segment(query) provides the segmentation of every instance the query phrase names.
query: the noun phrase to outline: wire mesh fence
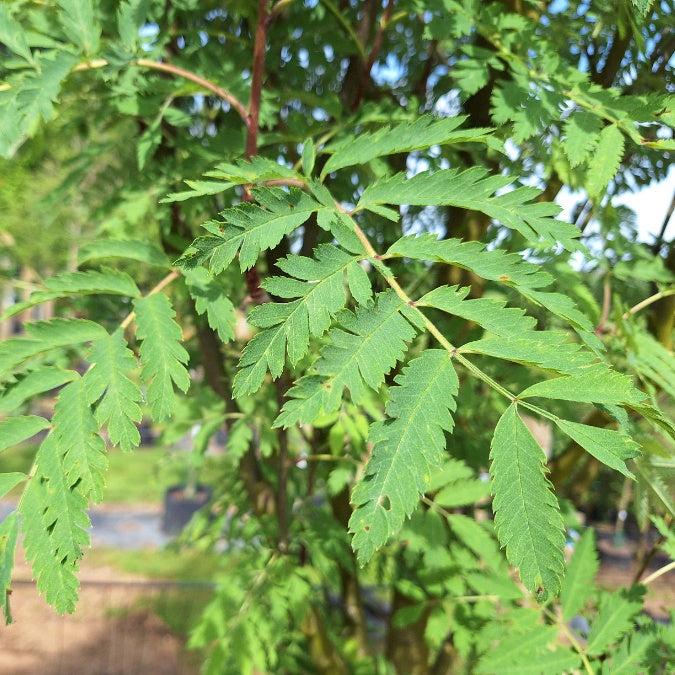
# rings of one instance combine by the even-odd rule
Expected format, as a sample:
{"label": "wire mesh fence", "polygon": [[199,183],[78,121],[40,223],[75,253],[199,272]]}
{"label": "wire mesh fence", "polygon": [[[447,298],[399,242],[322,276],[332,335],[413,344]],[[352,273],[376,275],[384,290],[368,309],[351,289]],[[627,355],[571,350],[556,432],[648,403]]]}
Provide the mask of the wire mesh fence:
{"label": "wire mesh fence", "polygon": [[0,674],[5,675],[137,675],[191,675],[198,672],[202,655],[185,649],[186,637],[213,593],[214,584],[209,582],[132,581],[106,578],[111,570],[98,570],[99,578],[82,579],[78,607],[72,615],[61,616],[48,607],[36,590],[34,580],[13,580],[11,602],[14,623],[0,628]]}

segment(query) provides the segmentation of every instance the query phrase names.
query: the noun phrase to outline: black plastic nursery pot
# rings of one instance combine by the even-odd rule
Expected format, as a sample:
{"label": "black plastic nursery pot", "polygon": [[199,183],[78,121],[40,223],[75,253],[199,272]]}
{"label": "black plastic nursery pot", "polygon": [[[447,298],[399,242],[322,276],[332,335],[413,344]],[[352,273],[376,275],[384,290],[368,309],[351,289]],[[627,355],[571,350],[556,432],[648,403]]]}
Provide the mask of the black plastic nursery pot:
{"label": "black plastic nursery pot", "polygon": [[170,487],[165,493],[164,502],[164,511],[162,523],[162,531],[168,535],[179,535],[191,518],[197,511],[208,503],[212,496],[212,488],[204,485],[189,486],[183,484]]}

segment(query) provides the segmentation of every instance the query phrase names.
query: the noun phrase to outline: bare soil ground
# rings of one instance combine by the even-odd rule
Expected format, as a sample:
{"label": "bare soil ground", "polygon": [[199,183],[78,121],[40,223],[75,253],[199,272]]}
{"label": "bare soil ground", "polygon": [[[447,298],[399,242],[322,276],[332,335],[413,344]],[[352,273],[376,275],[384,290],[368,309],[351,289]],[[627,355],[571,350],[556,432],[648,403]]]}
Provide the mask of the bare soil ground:
{"label": "bare soil ground", "polygon": [[[14,623],[8,626],[0,625],[0,674],[5,675],[171,675],[191,675],[198,672],[197,660],[183,648],[183,640],[172,632],[160,619],[149,611],[138,606],[139,599],[148,595],[148,591],[136,585],[124,586],[118,582],[139,582],[140,578],[122,574],[111,568],[88,568],[86,561],[82,564],[80,601],[74,614],[62,617],[49,607],[32,583],[14,583],[11,601]],[[14,579],[30,580],[30,570],[19,554]]]}

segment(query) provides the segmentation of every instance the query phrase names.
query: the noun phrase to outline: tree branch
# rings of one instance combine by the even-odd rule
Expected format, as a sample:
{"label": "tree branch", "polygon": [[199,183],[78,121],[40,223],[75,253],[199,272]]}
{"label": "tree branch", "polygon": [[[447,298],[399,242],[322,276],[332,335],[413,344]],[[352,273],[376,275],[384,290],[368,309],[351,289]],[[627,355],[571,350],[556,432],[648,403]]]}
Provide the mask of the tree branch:
{"label": "tree branch", "polygon": [[381,20],[374,40],[373,45],[363,70],[354,99],[351,105],[353,111],[357,108],[364,95],[370,76],[372,68],[380,50],[384,34],[391,19],[392,11],[396,0],[388,0],[388,2]]}
{"label": "tree branch", "polygon": [[[248,115],[245,107],[237,98],[225,90],[208,80],[192,72],[177,66],[164,62],[154,61],[147,59],[138,59],[129,63],[132,65],[173,74],[198,84],[206,90],[210,91],[223,100],[229,103],[233,109],[237,111],[243,122],[248,126]],[[108,65],[108,61],[104,59],[96,59],[79,64],[73,68],[73,72],[89,70],[104,67]]]}

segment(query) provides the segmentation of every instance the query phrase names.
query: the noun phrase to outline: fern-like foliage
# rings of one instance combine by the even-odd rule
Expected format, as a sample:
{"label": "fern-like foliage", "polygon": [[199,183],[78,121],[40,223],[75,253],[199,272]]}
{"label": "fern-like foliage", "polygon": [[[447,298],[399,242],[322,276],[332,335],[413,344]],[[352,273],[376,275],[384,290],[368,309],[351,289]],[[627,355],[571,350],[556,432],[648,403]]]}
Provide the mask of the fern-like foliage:
{"label": "fern-like foliage", "polygon": [[32,397],[59,387],[75,378],[77,374],[73,371],[66,370],[55,366],[42,366],[28,373],[10,386],[7,386],[0,396],[0,413],[8,413],[14,411]]}
{"label": "fern-like foliage", "polygon": [[175,313],[168,298],[164,294],[158,293],[135,301],[137,337],[143,341],[140,350],[140,357],[143,367],[141,375],[147,384],[147,399],[152,409],[153,418],[158,421],[168,419],[173,413],[175,402],[174,385],[184,392],[188,389],[190,382],[189,375],[185,367],[190,357],[181,343],[182,337],[181,327],[174,321]]}
{"label": "fern-like foliage", "polygon": [[332,153],[321,173],[322,178],[334,171],[347,167],[365,164],[373,159],[386,155],[428,148],[434,145],[440,145],[470,141],[483,141],[492,130],[479,128],[469,129],[458,129],[466,120],[466,116],[460,116],[437,119],[430,116],[422,116],[410,123],[399,124],[392,128],[384,127],[373,133],[362,133],[355,139],[351,137],[326,148],[325,152]]}
{"label": "fern-like foliage", "polygon": [[444,350],[427,350],[418,358],[411,361],[396,380],[397,386],[389,388],[390,398],[385,410],[390,420],[376,423],[371,427],[369,439],[374,445],[371,458],[366,466],[364,479],[353,490],[352,501],[356,508],[351,517],[349,527],[354,536],[352,544],[362,565],[368,562],[375,551],[400,529],[405,517],[409,517],[418,504],[419,496],[428,490],[432,472],[440,466],[445,448],[445,432],[452,432],[454,424],[451,414],[456,408],[455,399],[459,385],[450,354]]}
{"label": "fern-like foliage", "polygon": [[403,356],[407,348],[407,343],[413,339],[421,326],[419,318],[392,290],[378,295],[374,304],[357,308],[355,313],[344,309],[336,319],[339,326],[329,332],[328,341],[315,365],[310,369],[311,375],[301,378],[288,393],[289,397],[274,425],[289,427],[296,422],[312,422],[322,411],[326,413],[337,410],[341,404],[344,388],[348,389],[353,401],[357,403],[361,400],[366,388],[377,390],[384,380],[385,376]]}
{"label": "fern-like foliage", "polygon": [[542,598],[557,594],[560,590],[564,567],[563,547],[564,543],[563,524],[556,498],[544,473],[545,454],[520,417],[515,404],[507,409],[496,426],[490,452],[493,501],[496,527],[500,542],[505,547],[508,561],[519,569],[522,581],[529,590],[538,592]]}
{"label": "fern-like foliage", "polygon": [[109,336],[93,343],[89,357],[94,366],[85,374],[84,379],[89,402],[98,402],[96,408],[96,419],[99,426],[107,425],[108,434],[112,443],[119,446],[123,451],[129,451],[140,444],[140,436],[137,426],[143,416],[139,407],[142,397],[139,387],[128,375],[136,368],[136,361],[132,353],[127,347],[121,329]]}
{"label": "fern-like foliage", "polygon": [[12,623],[12,618],[10,604],[10,595],[11,591],[10,586],[16,546],[18,540],[19,526],[17,512],[15,511],[6,516],[0,524],[0,608],[2,609],[6,625]]}
{"label": "fern-like foliage", "polygon": [[0,380],[7,379],[16,367],[27,368],[30,360],[52,350],[62,347],[76,345],[103,337],[107,334],[104,328],[95,322],[83,319],[65,319],[58,318],[47,321],[41,321],[27,324],[26,331],[29,337],[11,338],[0,342]]}
{"label": "fern-like foliage", "polygon": [[97,434],[99,427],[89,404],[89,399],[86,384],[82,378],[78,378],[62,389],[55,406],[53,419],[54,429],[52,434],[55,445],[62,458],[62,469],[65,473],[65,479],[69,485],[77,485],[79,491],[87,501],[101,502],[104,483],[104,473],[107,467],[107,461],[105,455],[105,441]]}
{"label": "fern-like foliage", "polygon": [[318,247],[313,258],[292,255],[276,264],[294,277],[271,277],[264,282],[264,288],[272,295],[284,299],[299,298],[290,302],[265,304],[251,311],[250,323],[264,329],[251,340],[243,351],[234,385],[234,396],[255,392],[260,386],[267,371],[277,378],[283,368],[286,351],[291,364],[295,364],[308,352],[310,337],[319,337],[330,327],[332,319],[345,305],[347,297],[344,281],[345,276],[352,296],[361,304],[365,304],[371,297],[370,281],[356,258],[331,245],[326,244]]}
{"label": "fern-like foliage", "polygon": [[221,193],[232,188],[237,185],[252,184],[259,184],[266,181],[285,179],[299,180],[300,176],[295,171],[284,166],[275,161],[256,155],[249,160],[239,160],[234,163],[220,163],[204,175],[210,180],[185,180],[186,184],[191,190],[168,194],[161,202],[178,202],[197,197]]}
{"label": "fern-like foliage", "polygon": [[296,189],[289,194],[279,188],[259,188],[253,191],[256,203],[248,202],[221,212],[222,222],[208,221],[203,227],[213,235],[197,238],[185,254],[176,263],[188,267],[193,267],[210,258],[210,269],[217,275],[230,264],[238,253],[240,266],[243,272],[254,265],[260,252],[275,247],[283,237],[302,225],[313,213],[324,207],[307,194]]}
{"label": "fern-like foliage", "polygon": [[536,188],[522,187],[500,194],[494,194],[513,183],[512,178],[500,176],[489,176],[486,170],[476,167],[461,172],[455,169],[442,170],[434,173],[423,172],[409,178],[402,174],[380,180],[366,188],[356,207],[366,209],[383,204],[398,204],[432,206],[450,205],[482,212],[504,225],[521,233],[526,240],[536,242],[540,240],[550,245],[560,243],[569,251],[584,250],[577,240],[580,234],[578,229],[566,222],[556,220],[552,217],[560,213],[560,208],[550,203],[532,201],[540,194]]}
{"label": "fern-like foliage", "polygon": [[634,619],[642,608],[642,601],[641,596],[645,591],[639,587],[634,587],[629,590],[624,590],[618,593],[606,594],[602,595],[598,614],[593,623],[589,634],[586,650],[588,654],[595,655],[601,654],[628,630],[632,628]]}
{"label": "fern-like foliage", "polygon": [[560,598],[564,620],[569,621],[581,608],[595,590],[592,581],[595,577],[599,566],[595,545],[595,538],[593,532],[589,528],[576,543],[572,557],[567,567],[564,581],[562,585]]}
{"label": "fern-like foliage", "polygon": [[199,314],[206,315],[208,323],[217,333],[222,342],[230,342],[234,337],[234,327],[236,320],[234,307],[226,294],[225,289],[218,279],[203,268],[185,269],[184,274],[186,279],[188,290],[195,303],[195,308]]}
{"label": "fern-like foliage", "polygon": [[604,193],[608,183],[616,174],[624,149],[624,136],[616,125],[608,125],[600,132],[597,143],[589,163],[586,185],[590,195],[596,197]]}
{"label": "fern-like foliage", "polygon": [[133,279],[126,273],[114,270],[106,269],[66,273],[46,280],[45,284],[46,290],[33,292],[29,300],[12,305],[4,315],[5,318],[13,316],[31,307],[48,301],[71,296],[78,296],[90,294],[111,294],[132,297],[139,297],[140,293]]}
{"label": "fern-like foliage", "polygon": [[79,585],[76,575],[83,548],[90,544],[87,528],[91,525],[86,514],[87,502],[76,483],[67,478],[63,454],[59,449],[54,435],[50,434],[42,443],[36,456],[36,470],[32,479],[24,491],[19,507],[23,536],[23,543],[27,558],[32,563],[33,575],[37,582],[38,588],[59,612],[73,612]]}
{"label": "fern-like foliage", "polygon": [[577,309],[573,301],[560,293],[542,290],[554,281],[551,276],[536,265],[524,260],[520,256],[500,250],[485,250],[485,246],[478,242],[464,242],[458,239],[437,240],[436,236],[429,234],[418,235],[408,235],[401,238],[388,249],[386,257],[399,257],[450,264],[472,271],[482,278],[500,283],[513,288],[529,301],[546,309],[570,323],[587,345],[596,351],[604,350],[602,343],[593,333],[593,327],[587,317]]}

